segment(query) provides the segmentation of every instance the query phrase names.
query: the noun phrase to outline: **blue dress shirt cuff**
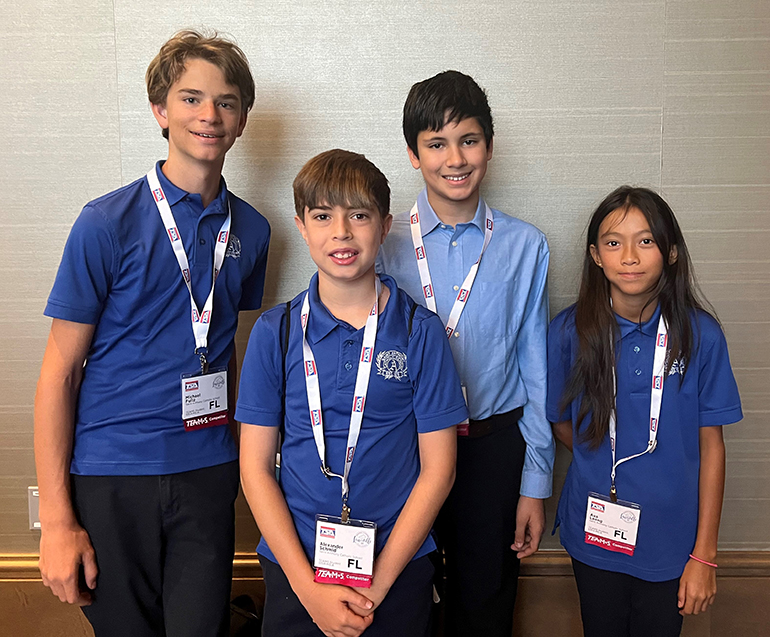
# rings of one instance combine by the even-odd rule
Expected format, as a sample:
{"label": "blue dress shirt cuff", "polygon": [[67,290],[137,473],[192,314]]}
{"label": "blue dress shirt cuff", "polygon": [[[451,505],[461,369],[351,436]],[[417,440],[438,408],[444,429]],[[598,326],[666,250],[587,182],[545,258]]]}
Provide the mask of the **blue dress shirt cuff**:
{"label": "blue dress shirt cuff", "polygon": [[525,467],[522,473],[522,478],[520,491],[520,495],[527,497],[539,499],[544,499],[550,497],[552,493],[552,486],[553,478],[552,473],[544,474],[540,472],[529,470]]}

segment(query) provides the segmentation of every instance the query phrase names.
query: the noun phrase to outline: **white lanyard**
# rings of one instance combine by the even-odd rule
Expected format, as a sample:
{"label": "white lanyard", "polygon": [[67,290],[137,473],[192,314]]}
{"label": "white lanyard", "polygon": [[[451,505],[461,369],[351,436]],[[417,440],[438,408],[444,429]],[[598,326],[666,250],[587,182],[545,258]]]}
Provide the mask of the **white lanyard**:
{"label": "white lanyard", "polygon": [[[485,213],[486,219],[483,244],[481,252],[477,260],[471,267],[459,291],[452,308],[445,328],[447,336],[451,337],[455,330],[470,293],[484,253],[487,248],[492,237],[494,224],[492,212],[489,206],[485,203]],[[427,256],[422,236],[417,202],[410,211],[410,226],[413,245],[415,251],[423,294],[428,309],[437,314],[435,294],[429,270]]]}
{"label": "white lanyard", "polygon": [[[609,432],[612,456],[612,463],[610,497],[614,503],[617,499],[617,492],[615,484],[616,469],[620,464],[648,453],[652,453],[656,449],[664,380],[665,365],[667,350],[667,326],[662,314],[661,315],[658,324],[652,374],[649,425],[649,435],[647,448],[641,452],[616,461],[616,408],[611,412],[609,420]],[[616,395],[616,375],[615,368],[613,365],[613,394]]]}
{"label": "white lanyard", "polygon": [[206,373],[208,365],[206,361],[207,345],[207,340],[213,308],[213,302],[215,282],[223,264],[228,243],[231,221],[231,213],[228,200],[228,209],[227,216],[217,235],[217,242],[215,248],[211,290],[205,302],[202,313],[198,308],[194,299],[189,265],[184,246],[171,209],[157,176],[155,167],[147,173],[148,183],[189,293],[191,306],[191,322],[196,345],[195,353],[200,356],[202,372]]}
{"label": "white lanyard", "polygon": [[353,398],[345,457],[344,471],[342,475],[333,473],[326,464],[324,431],[322,409],[317,367],[313,353],[306,337],[307,326],[310,313],[309,296],[307,292],[302,303],[301,320],[303,336],[303,354],[306,388],[312,429],[317,449],[321,462],[321,471],[328,477],[339,477],[342,482],[342,520],[347,523],[350,512],[347,502],[349,493],[349,474],[361,429],[373,357],[378,321],[378,301],[381,290],[381,281],[375,276],[375,286],[376,298],[366,321]]}

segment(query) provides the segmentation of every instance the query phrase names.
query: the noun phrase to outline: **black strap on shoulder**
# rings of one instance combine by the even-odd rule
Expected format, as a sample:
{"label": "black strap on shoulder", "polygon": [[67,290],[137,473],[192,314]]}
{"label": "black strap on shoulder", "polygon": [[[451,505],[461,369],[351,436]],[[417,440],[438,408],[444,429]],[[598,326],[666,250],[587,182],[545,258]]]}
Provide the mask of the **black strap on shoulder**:
{"label": "black strap on shoulder", "polygon": [[279,453],[282,446],[284,435],[284,428],[286,409],[286,379],[287,375],[286,360],[289,344],[289,339],[291,318],[291,301],[286,303],[285,312],[284,331],[282,343],[282,416],[279,428],[279,445],[278,447]]}
{"label": "black strap on shoulder", "polygon": [[413,320],[417,307],[417,303],[413,301],[408,320],[408,337],[411,337],[413,324]]}

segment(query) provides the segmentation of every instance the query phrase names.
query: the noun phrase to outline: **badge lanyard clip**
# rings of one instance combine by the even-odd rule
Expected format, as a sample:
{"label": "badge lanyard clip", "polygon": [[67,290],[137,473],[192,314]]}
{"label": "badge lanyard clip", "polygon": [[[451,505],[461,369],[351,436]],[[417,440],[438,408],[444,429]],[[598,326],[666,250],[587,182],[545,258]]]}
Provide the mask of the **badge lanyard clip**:
{"label": "badge lanyard clip", "polygon": [[[470,293],[480,265],[481,260],[492,238],[494,224],[492,211],[485,202],[485,221],[484,240],[481,252],[477,260],[471,267],[463,283],[453,304],[445,329],[447,337],[451,337],[456,328]],[[437,314],[435,292],[429,270],[427,256],[422,235],[417,202],[410,211],[410,227],[413,246],[415,251],[423,295],[428,309]]]}
{"label": "badge lanyard clip", "polygon": [[[617,490],[615,481],[617,468],[620,464],[654,451],[657,446],[657,437],[662,398],[667,350],[667,325],[661,313],[658,324],[653,365],[649,423],[649,435],[647,447],[643,452],[626,457],[616,461],[616,441],[617,437],[616,420],[616,407],[614,407],[609,419],[609,432],[612,460],[610,498],[613,503],[617,502]],[[617,385],[615,368],[613,365],[613,393],[617,404]]]}
{"label": "badge lanyard clip", "polygon": [[301,321],[303,337],[303,355],[306,387],[311,425],[319,457],[321,461],[321,471],[329,480],[333,477],[340,478],[342,482],[341,494],[342,498],[341,520],[348,523],[351,511],[347,503],[349,494],[349,475],[361,430],[364,407],[367,395],[377,330],[381,284],[379,278],[375,276],[375,300],[366,321],[353,398],[347,442],[344,470],[342,474],[333,473],[326,463],[323,418],[317,365],[306,335],[310,312],[309,293],[305,294],[301,311]]}
{"label": "badge lanyard clip", "polygon": [[210,292],[204,304],[203,311],[199,311],[193,295],[191,280],[190,268],[184,246],[171,209],[156,173],[154,166],[147,174],[146,178],[176,258],[190,297],[192,328],[196,346],[194,352],[200,359],[202,375],[208,372],[207,352],[207,341],[213,309],[213,300],[215,283],[224,261],[228,244],[232,217],[230,207],[229,196],[227,200],[228,209],[226,218],[217,234],[212,275],[212,283]]}

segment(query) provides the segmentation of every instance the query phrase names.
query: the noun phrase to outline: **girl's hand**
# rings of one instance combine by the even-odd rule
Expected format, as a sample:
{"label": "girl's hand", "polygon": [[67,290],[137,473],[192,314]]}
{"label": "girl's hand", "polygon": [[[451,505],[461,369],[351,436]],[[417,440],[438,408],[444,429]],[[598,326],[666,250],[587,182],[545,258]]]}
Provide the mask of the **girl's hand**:
{"label": "girl's hand", "polygon": [[706,611],[713,602],[716,594],[716,569],[712,567],[690,559],[685,567],[680,583],[678,594],[678,606],[682,615],[698,614]]}
{"label": "girl's hand", "polygon": [[[374,607],[369,599],[346,586],[327,584],[320,584],[313,582],[300,597],[301,602],[315,623],[323,633],[329,637],[358,637],[372,623],[373,617],[372,611]],[[369,612],[369,616],[360,616],[365,612]]]}

